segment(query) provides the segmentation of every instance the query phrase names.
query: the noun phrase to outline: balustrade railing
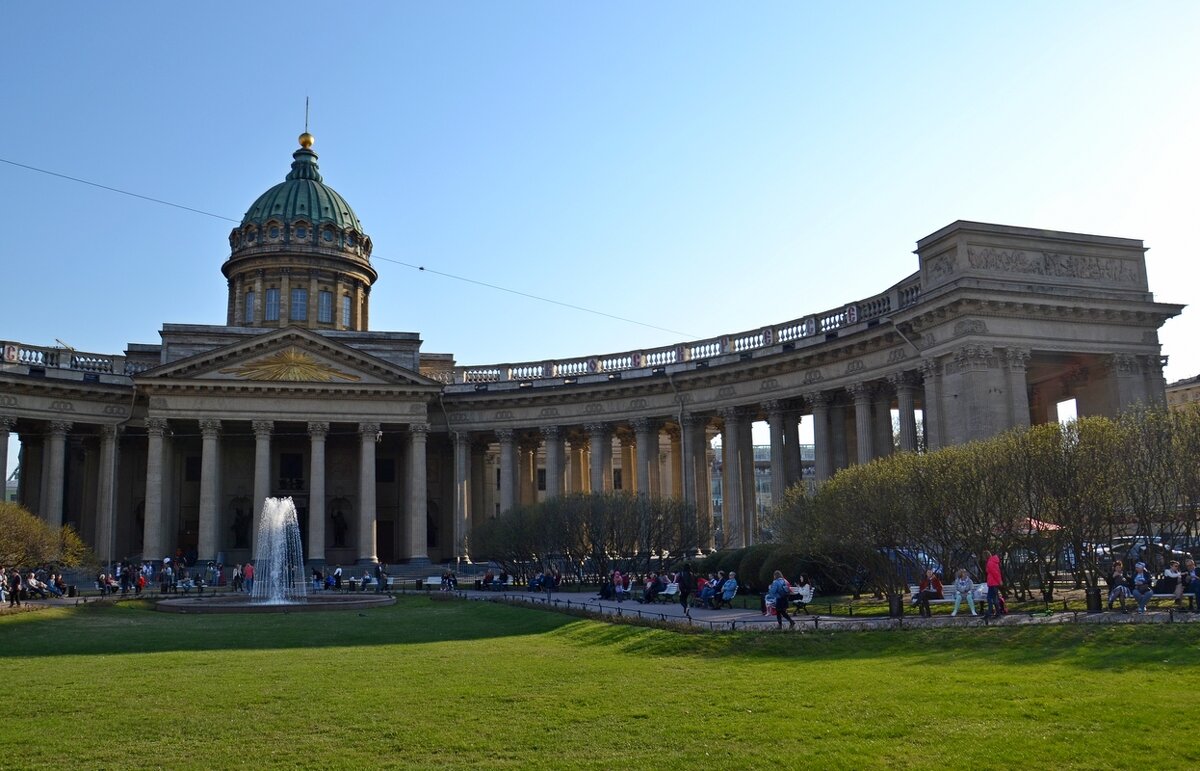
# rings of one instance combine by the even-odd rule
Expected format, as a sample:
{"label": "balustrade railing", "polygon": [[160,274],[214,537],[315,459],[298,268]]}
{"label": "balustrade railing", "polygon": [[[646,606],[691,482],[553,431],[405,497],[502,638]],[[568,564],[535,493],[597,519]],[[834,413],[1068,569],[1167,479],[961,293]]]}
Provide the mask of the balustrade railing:
{"label": "balustrade railing", "polygon": [[[742,354],[781,344],[789,344],[818,336],[829,336],[847,327],[884,318],[894,311],[910,308],[920,302],[921,291],[919,274],[914,274],[885,292],[856,302],[775,325],[723,336],[650,349],[558,360],[456,367],[452,370],[438,371],[427,375],[433,380],[447,384],[481,385],[511,381],[528,381],[620,372],[710,359],[730,354]],[[33,346],[6,341],[3,345],[3,363],[38,367],[69,369],[87,373],[136,375],[154,366],[149,362],[127,361],[126,357],[75,351],[65,348]]]}

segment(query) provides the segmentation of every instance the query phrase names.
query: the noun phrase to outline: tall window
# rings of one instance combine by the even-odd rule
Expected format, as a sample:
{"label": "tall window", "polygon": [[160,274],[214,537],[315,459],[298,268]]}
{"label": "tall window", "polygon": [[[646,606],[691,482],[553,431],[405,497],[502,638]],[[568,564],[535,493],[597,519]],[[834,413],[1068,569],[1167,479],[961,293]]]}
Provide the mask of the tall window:
{"label": "tall window", "polygon": [[318,321],[324,323],[331,323],[333,320],[332,297],[332,292],[321,290],[318,293]]}
{"label": "tall window", "polygon": [[351,299],[349,295],[345,295],[342,299],[342,326],[347,328],[351,326]]}
{"label": "tall window", "polygon": [[255,291],[248,291],[245,296],[244,317],[244,323],[254,323],[254,315]]}
{"label": "tall window", "polygon": [[289,314],[289,319],[293,321],[305,321],[307,318],[307,290],[303,288],[294,288],[291,290]]}
{"label": "tall window", "polygon": [[264,321],[279,321],[280,300],[279,288],[270,288],[266,290],[264,316]]}

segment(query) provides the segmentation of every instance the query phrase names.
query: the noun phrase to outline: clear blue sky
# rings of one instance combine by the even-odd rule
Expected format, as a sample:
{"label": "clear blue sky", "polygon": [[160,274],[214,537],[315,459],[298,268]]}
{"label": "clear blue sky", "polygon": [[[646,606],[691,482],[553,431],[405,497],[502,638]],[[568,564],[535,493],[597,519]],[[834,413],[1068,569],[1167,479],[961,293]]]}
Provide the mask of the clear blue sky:
{"label": "clear blue sky", "polygon": [[[879,292],[916,269],[914,241],[954,220],[968,219],[1141,238],[1147,243],[1151,287],[1162,301],[1191,303],[1195,293],[1196,148],[1200,130],[1200,3],[760,3],[632,2],[308,3],[6,3],[0,157],[239,219],[257,195],[286,175],[308,95],[324,179],[348,199],[374,241],[380,279],[372,296],[372,329],[421,332],[425,351],[454,353],[461,365],[552,358],[656,346],[789,320]],[[156,342],[162,322],[223,324],[227,291],[219,271],[233,223],[122,196],[0,164],[0,210],[6,218],[2,339],[119,353],[127,342]],[[1161,333],[1172,381],[1200,373],[1197,311],[1190,309]],[[676,330],[668,332],[557,307],[402,267],[387,258],[424,266]]]}

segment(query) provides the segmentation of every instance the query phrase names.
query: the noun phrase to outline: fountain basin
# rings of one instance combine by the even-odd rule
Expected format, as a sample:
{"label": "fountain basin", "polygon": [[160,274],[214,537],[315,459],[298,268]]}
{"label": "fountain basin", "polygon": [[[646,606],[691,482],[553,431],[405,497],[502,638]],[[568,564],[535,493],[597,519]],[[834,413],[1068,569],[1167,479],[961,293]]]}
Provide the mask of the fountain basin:
{"label": "fountain basin", "polygon": [[395,604],[395,598],[386,594],[335,594],[331,592],[310,594],[305,601],[279,604],[256,602],[243,593],[215,594],[204,596],[189,596],[158,600],[154,606],[155,610],[178,613],[288,613],[362,610]]}

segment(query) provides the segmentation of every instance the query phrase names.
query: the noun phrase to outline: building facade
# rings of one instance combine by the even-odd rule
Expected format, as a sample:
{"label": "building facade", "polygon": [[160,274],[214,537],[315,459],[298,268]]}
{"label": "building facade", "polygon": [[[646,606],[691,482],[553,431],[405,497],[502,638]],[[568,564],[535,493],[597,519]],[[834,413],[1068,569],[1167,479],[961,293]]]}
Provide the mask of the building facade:
{"label": "building facade", "polygon": [[[720,545],[749,545],[759,536],[756,478],[766,466],[773,501],[789,485],[899,450],[933,449],[1055,419],[1058,402],[1074,398],[1080,415],[1112,415],[1136,403],[1163,403],[1166,391],[1157,329],[1183,306],[1157,303],[1148,288],[1142,241],[967,222],[953,223],[917,242],[917,271],[871,297],[761,328],[671,346],[553,360],[462,366],[451,355],[422,352],[419,334],[369,330],[372,242],[346,201],[322,180],[310,136],[303,135],[287,179],[258,198],[229,237],[227,317],[222,325],[164,324],[158,345],[129,345],[122,354],[97,354],[4,341],[0,377],[0,466],[5,468],[9,434],[20,444],[19,501],[53,524],[71,523],[103,559],[175,555],[230,563],[250,558],[261,503],[267,496],[292,496],[300,513],[307,559],[317,564],[445,561],[468,556],[472,524],[517,504],[578,491],[624,490],[683,498],[712,520],[712,473],[721,475]],[[750,425],[762,419],[770,426],[770,448],[755,452]],[[801,458],[800,421],[812,421],[815,444]],[[711,440],[719,434],[722,462],[714,466]]]}

